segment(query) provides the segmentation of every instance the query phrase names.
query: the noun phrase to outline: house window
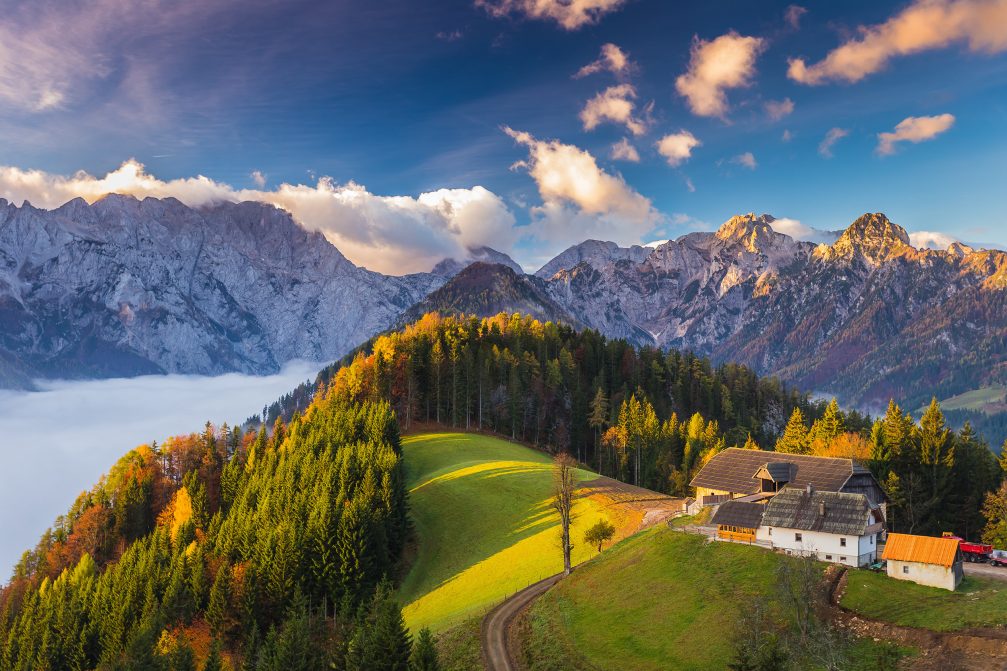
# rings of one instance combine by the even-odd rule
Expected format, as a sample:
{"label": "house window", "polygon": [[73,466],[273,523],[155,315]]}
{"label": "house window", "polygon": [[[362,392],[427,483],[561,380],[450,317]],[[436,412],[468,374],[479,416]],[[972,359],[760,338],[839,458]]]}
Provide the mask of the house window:
{"label": "house window", "polygon": [[840,538],[840,543],[841,547],[846,547],[846,538]]}
{"label": "house window", "polygon": [[902,571],[904,574],[908,574],[909,572],[909,568],[907,565],[903,565],[902,570]]}
{"label": "house window", "polygon": [[802,542],[802,534],[800,533],[795,533],[795,541],[798,542]]}
{"label": "house window", "polygon": [[772,529],[770,526],[768,529],[768,536],[772,536]]}
{"label": "house window", "polygon": [[874,544],[874,535],[870,536],[870,544]]}
{"label": "house window", "polygon": [[826,559],[827,561],[831,561],[832,559],[832,555],[826,555]]}

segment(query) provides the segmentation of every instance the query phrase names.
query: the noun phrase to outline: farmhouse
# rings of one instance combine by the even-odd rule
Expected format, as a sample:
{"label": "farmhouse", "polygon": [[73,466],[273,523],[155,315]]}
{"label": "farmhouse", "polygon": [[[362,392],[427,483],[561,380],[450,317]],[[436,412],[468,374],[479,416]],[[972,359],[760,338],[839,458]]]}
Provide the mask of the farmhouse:
{"label": "farmhouse", "polygon": [[872,505],[865,494],[828,491],[815,491],[810,486],[805,488],[787,487],[767,503],[756,533],[756,541],[795,555],[815,557],[820,560],[855,566],[865,566],[877,561],[878,543],[884,537],[884,520],[880,507]]}
{"label": "farmhouse", "polygon": [[728,448],[713,456],[689,484],[696,488],[696,496],[701,505],[715,505],[734,499],[753,502],[767,501],[789,486],[803,489],[810,485],[815,491],[863,494],[872,506],[880,506],[883,514],[887,499],[881,487],[869,470],[857,464],[851,459],[789,454],[739,448]]}
{"label": "farmhouse", "polygon": [[919,584],[947,589],[952,591],[956,589],[963,577],[963,560],[959,545],[959,539],[951,537],[941,538],[892,533],[888,538],[882,557],[887,562],[887,572],[889,577],[904,580],[908,580]]}

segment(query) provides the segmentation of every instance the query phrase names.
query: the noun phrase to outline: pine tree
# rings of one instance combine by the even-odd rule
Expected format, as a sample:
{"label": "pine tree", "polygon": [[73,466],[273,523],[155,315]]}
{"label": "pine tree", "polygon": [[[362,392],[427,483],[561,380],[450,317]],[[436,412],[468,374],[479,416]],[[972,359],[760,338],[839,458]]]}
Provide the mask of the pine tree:
{"label": "pine tree", "polygon": [[810,450],[810,444],[807,427],[804,416],[799,406],[793,412],[785,428],[784,432],[777,442],[775,448],[777,452],[792,454],[808,454]]}
{"label": "pine tree", "polygon": [[215,637],[222,638],[228,634],[232,622],[230,613],[231,609],[230,603],[232,588],[232,576],[230,566],[226,563],[222,563],[217,573],[210,591],[209,602],[206,613],[206,618]]}
{"label": "pine tree", "polygon": [[409,664],[409,671],[440,671],[440,666],[437,652],[433,636],[428,628],[424,627],[420,631],[418,636],[414,644]]}
{"label": "pine tree", "polygon": [[365,668],[375,671],[408,671],[412,645],[398,604],[394,601],[392,586],[384,581],[378,587],[372,602],[369,620],[369,631],[365,648],[367,664]]}
{"label": "pine tree", "polygon": [[223,671],[223,663],[221,653],[221,645],[219,640],[215,638],[211,644],[208,656],[203,666],[203,671]]}

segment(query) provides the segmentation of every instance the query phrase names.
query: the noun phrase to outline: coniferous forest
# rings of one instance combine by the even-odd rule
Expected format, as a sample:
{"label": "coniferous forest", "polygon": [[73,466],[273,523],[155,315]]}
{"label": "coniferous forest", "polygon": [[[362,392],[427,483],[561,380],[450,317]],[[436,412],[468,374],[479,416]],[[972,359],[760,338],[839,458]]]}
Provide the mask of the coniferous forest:
{"label": "coniferous forest", "polygon": [[738,365],[718,366],[688,353],[664,352],[513,314],[481,319],[428,315],[403,330],[380,336],[320,374],[316,386],[304,385],[263,410],[270,424],[250,422],[243,428],[215,427],[130,451],[25,554],[0,596],[0,667],[7,669],[216,669],[226,662],[234,669],[404,669],[434,655],[430,634],[420,631],[412,644],[392,592],[411,533],[398,432],[445,427],[500,434],[550,452],[567,452],[601,473],[661,492],[689,496],[692,476],[716,452],[729,446],[854,458],[871,467],[890,495],[890,528],[931,534],[949,530],[1007,542],[1007,461],[999,462],[972,426],[952,432],[935,401],[917,422],[894,403],[876,420],[820,402]]}

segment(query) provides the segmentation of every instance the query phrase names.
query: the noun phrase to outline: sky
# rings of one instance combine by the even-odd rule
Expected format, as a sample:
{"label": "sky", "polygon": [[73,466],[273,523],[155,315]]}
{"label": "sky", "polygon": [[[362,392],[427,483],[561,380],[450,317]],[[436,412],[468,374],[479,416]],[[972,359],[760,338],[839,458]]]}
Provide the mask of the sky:
{"label": "sky", "polygon": [[221,199],[255,199],[285,207],[307,228],[320,230],[355,263],[390,274],[427,270],[438,260],[484,244],[510,253],[529,270],[586,237],[641,244],[716,227],[735,213],[771,213],[808,237],[844,228],[862,213],[880,211],[915,234],[918,245],[946,245],[952,239],[1007,246],[1007,0],[916,0],[912,2],[669,2],[662,0],[343,0],[323,3],[289,0],[150,0],[146,2],[37,0],[8,3],[0,33],[0,196],[50,209],[79,194],[91,201],[110,191],[178,198],[194,206]]}
{"label": "sky", "polygon": [[[134,447],[184,432],[200,432],[206,422],[237,424],[305,381],[313,381],[321,365],[292,361],[277,375],[259,377],[234,374],[212,377],[173,375],[90,381],[37,381],[42,390],[30,393],[0,390],[0,460],[5,465],[0,495],[0,585],[6,582],[23,551],[36,545],[43,530],[51,526],[57,515],[65,514],[80,492],[90,489],[117,459]],[[54,421],[53,408],[59,408],[59,421]]]}

